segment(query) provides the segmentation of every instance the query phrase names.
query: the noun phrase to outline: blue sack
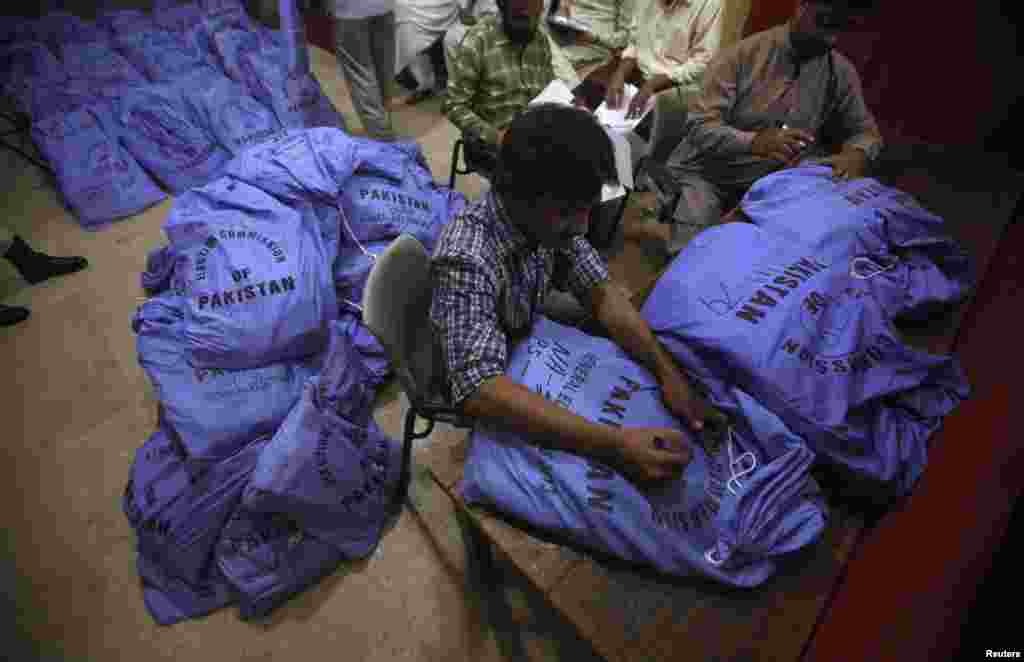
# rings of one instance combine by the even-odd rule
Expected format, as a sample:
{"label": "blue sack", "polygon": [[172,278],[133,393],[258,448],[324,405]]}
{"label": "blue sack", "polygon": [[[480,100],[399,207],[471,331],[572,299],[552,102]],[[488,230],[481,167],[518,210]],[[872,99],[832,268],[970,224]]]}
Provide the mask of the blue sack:
{"label": "blue sack", "polygon": [[186,620],[203,616],[234,602],[234,598],[230,584],[224,579],[215,563],[211,564],[207,575],[197,584],[191,584],[182,579],[169,575],[163,567],[139,553],[137,560],[137,570],[141,578],[144,603],[152,618],[160,625],[170,625]]}
{"label": "blue sack", "polygon": [[181,193],[191,188],[203,185],[220,175],[231,155],[194,123],[178,89],[172,86],[151,85],[144,88],[127,90],[119,105],[120,138],[127,148],[145,168],[174,193]]}
{"label": "blue sack", "polygon": [[281,131],[281,126],[272,111],[248,94],[243,87],[213,69],[204,69],[198,74],[184,79],[179,85],[197,123],[210,135],[214,136],[222,147],[235,156],[254,145],[265,141]]}
{"label": "blue sack", "polygon": [[676,575],[699,574],[730,585],[749,587],[763,583],[776,570],[776,557],[817,541],[824,527],[827,512],[808,473],[813,457],[805,445],[774,418],[757,409],[731,411],[735,423],[719,437],[694,437],[664,408],[656,380],[612,343],[540,317],[530,336],[513,350],[507,374],[512,379],[586,419],[605,425],[664,427],[682,431],[694,456],[679,479],[642,491],[609,466],[575,454],[542,448],[515,433],[481,421],[473,433],[460,491],[468,503],[485,503],[525,522],[589,548]]}
{"label": "blue sack", "polygon": [[239,616],[246,620],[264,617],[291,597],[301,592],[335,570],[344,559],[342,554],[331,545],[307,534],[293,521],[284,516],[254,513],[239,508],[225,527],[216,554],[218,567],[239,595]]}
{"label": "blue sack", "polygon": [[136,85],[148,84],[146,77],[107,42],[93,42],[89,43],[75,43],[66,45],[61,52],[66,72],[72,80],[82,80],[103,85],[119,84]]}
{"label": "blue sack", "polygon": [[116,41],[117,48],[131,61],[137,64],[149,79],[154,82],[171,83],[195,69],[212,65],[197,45],[182,35],[164,30],[152,30],[147,32],[140,33],[134,38],[126,37]]}
{"label": "blue sack", "polygon": [[329,323],[338,317],[336,296],[320,230],[311,219],[258,189],[225,176],[204,187],[191,190],[176,200],[164,228],[177,258],[172,287],[185,299],[185,334],[190,350],[190,364],[197,367],[235,369],[258,367],[289,359],[295,359],[322,352],[327,344]]}
{"label": "blue sack", "polygon": [[257,512],[286,514],[308,533],[332,545],[348,558],[361,558],[371,553],[379,540],[384,522],[391,513],[392,499],[401,468],[400,447],[380,431],[371,415],[377,389],[386,377],[386,363],[380,355],[369,362],[357,345],[360,334],[365,347],[369,335],[353,316],[347,322],[336,327],[321,375],[308,383],[300,400],[290,413],[262,454],[243,498],[244,507]]}
{"label": "blue sack", "polygon": [[251,55],[279,63],[284,63],[285,53],[282,47],[270,38],[270,33],[230,28],[219,32],[212,37],[213,47],[216,53],[220,66],[228,77],[246,87],[252,95],[265,104],[269,104],[269,97],[265,92],[265,87],[258,79],[249,62],[241,56]]}
{"label": "blue sack", "polygon": [[904,345],[891,325],[892,302],[899,299],[907,309],[915,304],[904,295],[929,296],[904,286],[913,262],[883,252],[872,256],[886,267],[864,271],[858,253],[816,252],[815,247],[746,223],[733,223],[705,230],[681,252],[655,286],[642,309],[643,316],[676,360],[699,376],[721,379],[744,390],[781,418],[815,453],[905,493],[910,490],[925,466],[929,436],[969,391],[958,361],[952,356],[931,355]]}
{"label": "blue sack", "polygon": [[192,584],[201,584],[206,577],[221,531],[238,504],[258,457],[266,443],[266,438],[251,441],[232,456],[216,463],[192,463],[170,431],[161,426],[137,452],[122,500],[123,511],[136,533],[139,553],[161,567],[168,574]]}
{"label": "blue sack", "polygon": [[186,33],[194,29],[202,23],[203,14],[198,4],[193,2],[168,4],[164,6],[154,6],[152,14],[154,24],[160,29],[178,33]]}
{"label": "blue sack", "polygon": [[27,113],[31,105],[32,88],[39,86],[47,87],[65,83],[68,78],[63,66],[43,43],[26,41],[0,48],[0,91],[10,97],[18,109]]}
{"label": "blue sack", "polygon": [[98,12],[95,22],[98,27],[108,30],[113,36],[122,35],[130,35],[152,30],[156,27],[150,13],[141,10],[125,9],[118,10],[105,10]]}
{"label": "blue sack", "polygon": [[[174,255],[166,245],[147,252],[146,266],[140,277],[141,288],[151,295],[166,291],[169,287],[174,267]],[[177,313],[172,313],[178,317],[183,316],[179,308]],[[138,311],[135,319],[139,319]],[[145,315],[140,318],[145,320]]]}
{"label": "blue sack", "polygon": [[[241,370],[197,368],[188,364],[188,346],[184,335],[185,323],[182,303],[170,294],[145,301],[135,313],[132,326],[136,334],[139,363],[150,379],[161,405],[167,426],[173,429],[191,459],[207,461],[227,458],[254,437],[273,434],[298,400],[306,381],[319,372],[321,359],[317,356]],[[160,253],[161,271],[168,271],[173,260]]]}
{"label": "blue sack", "polygon": [[[774,234],[813,246],[816,253],[829,255],[832,259],[855,257],[850,272],[861,280],[888,281],[891,287],[883,305],[892,314],[908,317],[931,314],[940,304],[953,304],[963,299],[975,282],[974,267],[968,254],[947,234],[943,219],[924,209],[911,195],[868,178],[838,183],[831,178],[831,168],[810,164],[776,173],[757,181],[743,199],[743,210],[755,224]],[[895,270],[897,259],[905,266]]]}
{"label": "blue sack", "polygon": [[264,101],[269,97],[269,104],[284,127],[288,129],[300,129],[320,127],[347,128],[343,118],[323,92],[317,79],[311,73],[288,73],[282,63],[244,51],[239,57],[240,62],[251,64],[251,70],[242,65],[246,84],[253,96]]}
{"label": "blue sack", "polygon": [[113,119],[98,106],[90,106],[62,115],[55,115],[33,124],[32,135],[36,145],[55,170],[58,184],[65,200],[83,227],[90,228],[137,213],[163,200],[166,196],[148,176],[131,155],[118,143]]}
{"label": "blue sack", "polygon": [[34,122],[43,120],[52,116],[67,114],[84,107],[98,103],[100,99],[94,95],[88,83],[80,80],[73,80],[52,85],[41,85],[32,87],[30,91],[28,113]]}

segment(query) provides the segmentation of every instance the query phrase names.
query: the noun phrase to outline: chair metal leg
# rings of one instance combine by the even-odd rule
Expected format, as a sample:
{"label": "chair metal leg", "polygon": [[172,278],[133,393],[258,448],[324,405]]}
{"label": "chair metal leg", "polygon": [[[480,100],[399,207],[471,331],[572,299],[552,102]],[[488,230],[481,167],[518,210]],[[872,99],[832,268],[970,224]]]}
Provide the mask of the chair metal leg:
{"label": "chair metal leg", "polygon": [[463,143],[462,139],[457,139],[454,145],[452,157],[450,174],[448,187],[454,190],[456,175],[460,172],[458,168],[459,159],[463,149]]}
{"label": "chair metal leg", "polygon": [[399,482],[392,505],[393,514],[399,514],[408,498],[412,469],[412,450],[414,441],[428,436],[432,433],[434,425],[433,419],[424,417],[427,423],[426,429],[422,431],[416,431],[416,422],[420,417],[415,406],[410,406],[405,418]]}

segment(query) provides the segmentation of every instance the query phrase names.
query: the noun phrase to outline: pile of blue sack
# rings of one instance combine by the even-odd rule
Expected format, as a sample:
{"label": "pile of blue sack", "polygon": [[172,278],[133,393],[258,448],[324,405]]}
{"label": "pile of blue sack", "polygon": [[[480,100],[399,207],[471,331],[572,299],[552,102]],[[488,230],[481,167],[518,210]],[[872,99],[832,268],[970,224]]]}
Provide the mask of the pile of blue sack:
{"label": "pile of blue sack", "polygon": [[242,618],[261,617],[347,560],[371,555],[390,514],[401,470],[400,446],[379,430],[371,414],[377,389],[390,375],[384,351],[361,323],[361,292],[376,255],[398,235],[407,231],[432,248],[444,224],[466,206],[464,197],[434,183],[417,144],[383,143],[350,137],[338,129],[319,128],[280,133],[229,162],[220,178],[177,197],[164,227],[169,244],[150,252],[141,284],[152,296],[139,307],[133,319],[140,364],[150,379],[159,402],[159,428],[137,452],[122,506],[138,537],[138,563],[145,603],[157,622],[168,625],[237,602]]}
{"label": "pile of blue sack", "polygon": [[[771,175],[757,182],[741,203],[752,223],[730,223],[707,229],[682,250],[647,298],[641,312],[665,347],[730,422],[725,432],[688,438],[694,457],[680,478],[656,490],[642,490],[608,466],[567,453],[540,448],[520,435],[481,425],[474,431],[461,489],[468,502],[486,504],[579,545],[677,575],[701,575],[726,584],[748,587],[760,584],[775,572],[777,558],[818,540],[827,520],[827,507],[809,470],[815,461],[834,466],[888,496],[909,494],[926,466],[929,439],[944,419],[970,392],[956,357],[921,352],[902,341],[894,322],[928,315],[963,300],[975,280],[966,254],[943,232],[942,220],[922,208],[911,196],[867,178],[838,184],[827,167],[808,165]],[[512,354],[509,377],[591,421],[613,426],[658,426],[687,431],[664,409],[654,377],[609,342],[544,319]]]}
{"label": "pile of blue sack", "polygon": [[167,198],[164,190],[177,194],[219,178],[232,158],[283,130],[322,127],[344,128],[344,122],[311,73],[305,41],[294,0],[281,0],[282,31],[270,30],[249,19],[240,0],[201,0],[183,3],[156,2],[152,13],[139,10],[105,10],[92,23],[67,12],[53,12],[37,20],[4,17],[0,40],[0,89],[19,112],[30,118],[33,141],[53,168],[63,199],[84,227],[94,228],[141,211]]}

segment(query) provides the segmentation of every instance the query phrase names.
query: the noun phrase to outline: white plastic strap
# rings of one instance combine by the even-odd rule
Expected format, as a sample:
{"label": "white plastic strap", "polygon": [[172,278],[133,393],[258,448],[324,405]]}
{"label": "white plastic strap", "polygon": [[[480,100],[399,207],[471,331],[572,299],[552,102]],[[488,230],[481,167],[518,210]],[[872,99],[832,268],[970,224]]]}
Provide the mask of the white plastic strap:
{"label": "white plastic strap", "polygon": [[730,426],[727,431],[728,437],[727,444],[727,448],[729,456],[729,469],[731,475],[725,486],[734,497],[743,486],[740,479],[753,472],[757,467],[757,457],[752,452],[748,451],[734,458],[734,449],[735,441],[733,433],[733,428]]}
{"label": "white plastic strap", "polygon": [[863,280],[867,280],[885,272],[890,271],[896,267],[899,261],[897,257],[885,255],[879,255],[877,256],[856,256],[851,260],[850,273],[852,277]]}

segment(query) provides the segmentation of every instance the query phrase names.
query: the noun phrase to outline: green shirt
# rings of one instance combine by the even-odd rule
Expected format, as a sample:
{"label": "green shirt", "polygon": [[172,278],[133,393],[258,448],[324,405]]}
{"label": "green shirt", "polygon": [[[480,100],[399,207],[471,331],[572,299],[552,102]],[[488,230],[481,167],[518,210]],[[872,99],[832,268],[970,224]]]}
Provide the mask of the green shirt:
{"label": "green shirt", "polygon": [[544,33],[539,30],[524,49],[512,43],[502,30],[499,17],[489,15],[469,30],[450,63],[447,99],[444,104],[444,111],[450,121],[466,134],[478,136],[489,143],[496,144],[498,140],[498,130],[507,127],[512,121],[554,78],[550,46]]}

